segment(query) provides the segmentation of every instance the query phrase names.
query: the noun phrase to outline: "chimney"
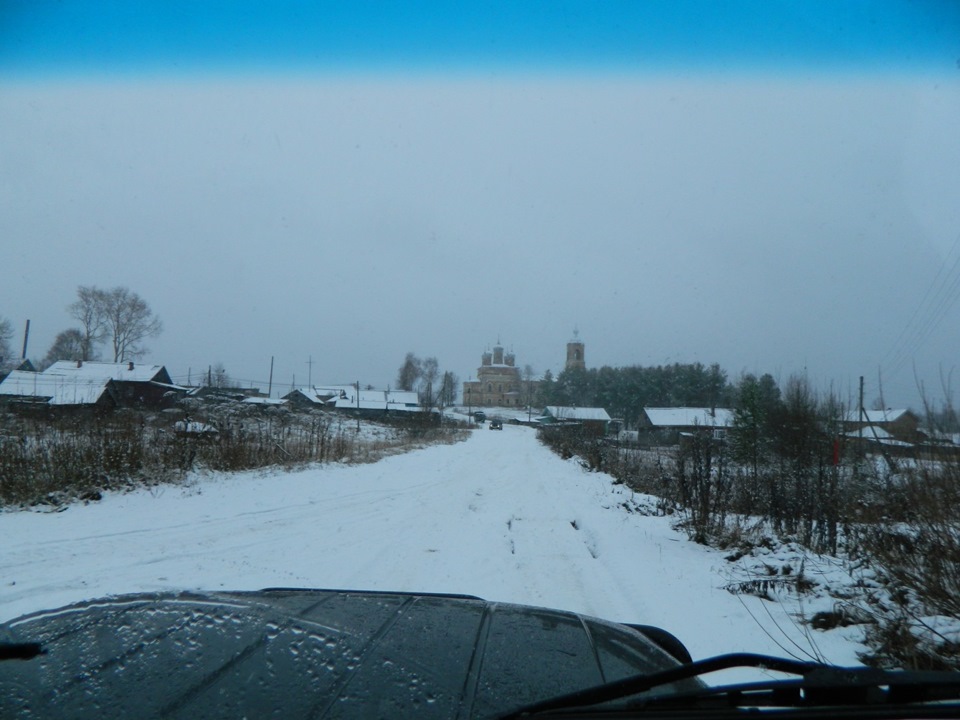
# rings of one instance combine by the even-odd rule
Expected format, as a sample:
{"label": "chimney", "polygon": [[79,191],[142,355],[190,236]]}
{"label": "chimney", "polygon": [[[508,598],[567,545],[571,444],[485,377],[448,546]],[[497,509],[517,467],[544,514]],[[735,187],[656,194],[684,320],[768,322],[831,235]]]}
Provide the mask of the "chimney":
{"label": "chimney", "polygon": [[133,361],[129,361],[128,366],[128,370],[131,371],[134,369],[134,363]]}

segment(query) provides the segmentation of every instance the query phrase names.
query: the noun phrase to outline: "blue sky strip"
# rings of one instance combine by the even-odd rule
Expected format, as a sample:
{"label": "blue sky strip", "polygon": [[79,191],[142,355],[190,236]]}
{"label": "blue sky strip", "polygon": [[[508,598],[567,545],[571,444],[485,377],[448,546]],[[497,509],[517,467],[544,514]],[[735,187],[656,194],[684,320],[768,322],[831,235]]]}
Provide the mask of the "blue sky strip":
{"label": "blue sky strip", "polygon": [[641,2],[636,0],[582,1],[502,0],[468,3],[435,2],[427,0],[334,2],[227,0],[142,0],[0,0],[0,71],[7,73],[182,73],[232,70],[381,71],[385,70],[462,71],[495,68],[529,70],[600,69],[643,71],[776,68],[871,69],[956,69],[960,51],[960,4],[954,0],[881,1],[877,0],[766,0]]}

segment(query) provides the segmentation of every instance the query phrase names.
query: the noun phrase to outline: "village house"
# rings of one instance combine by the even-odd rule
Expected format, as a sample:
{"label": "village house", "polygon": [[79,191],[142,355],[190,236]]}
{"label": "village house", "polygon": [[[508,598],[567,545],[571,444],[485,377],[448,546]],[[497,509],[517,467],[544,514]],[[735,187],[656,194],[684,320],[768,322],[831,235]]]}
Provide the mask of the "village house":
{"label": "village house", "polygon": [[547,406],[538,420],[543,425],[578,425],[591,435],[605,435],[611,419],[606,410],[602,408],[554,406]]}
{"label": "village house", "polygon": [[339,396],[339,390],[327,389],[322,390],[315,387],[304,386],[293,389],[282,397],[291,407],[302,409],[326,409],[330,407],[329,403],[334,396]]}
{"label": "village house", "polygon": [[333,410],[375,418],[421,412],[422,410],[417,393],[412,391],[364,389],[358,390],[355,385],[318,387],[313,390],[318,397],[325,398],[325,406]]}
{"label": "village house", "polygon": [[695,433],[707,433],[715,439],[724,439],[733,422],[734,414],[732,410],[720,408],[698,408],[682,407],[664,408],[644,407],[638,420],[638,428],[640,435],[656,441],[676,444],[682,435],[691,435]]}
{"label": "village house", "polygon": [[26,410],[47,407],[86,409],[104,411],[114,409],[117,405],[116,397],[110,390],[110,380],[101,378],[80,378],[18,370],[13,370],[0,384],[0,402],[12,410]]}
{"label": "village house", "polygon": [[861,436],[865,438],[875,438],[892,439],[908,443],[916,443],[925,439],[924,434],[919,430],[920,420],[916,414],[907,409],[887,409],[879,410],[856,410],[849,411],[844,419],[844,431],[849,436]]}
{"label": "village house", "polygon": [[106,409],[117,407],[168,407],[187,390],[174,384],[165,368],[159,365],[138,365],[133,362],[113,363],[90,361],[58,361],[40,373],[20,370],[11,372],[0,385],[0,399],[11,405],[43,405],[65,407],[73,406]]}

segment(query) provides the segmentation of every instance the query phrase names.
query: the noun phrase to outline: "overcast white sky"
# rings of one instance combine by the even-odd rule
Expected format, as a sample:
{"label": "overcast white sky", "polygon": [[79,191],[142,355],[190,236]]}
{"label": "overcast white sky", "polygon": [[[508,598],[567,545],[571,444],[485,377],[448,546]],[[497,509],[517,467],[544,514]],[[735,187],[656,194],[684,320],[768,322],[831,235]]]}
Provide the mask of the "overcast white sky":
{"label": "overcast white sky", "polygon": [[770,372],[780,379],[805,370],[816,383],[855,395],[857,376],[866,375],[870,403],[882,372],[889,405],[917,404],[913,367],[938,396],[937,373],[960,372],[959,292],[948,284],[939,303],[928,292],[944,279],[960,282],[960,131],[960,73],[791,73],[490,72],[469,73],[278,74],[46,78],[0,83],[0,224],[2,280],[0,311],[20,332],[31,318],[30,357],[43,357],[58,332],[73,325],[66,310],[78,285],[127,286],[148,300],[166,326],[145,360],[165,364],[180,381],[220,361],[234,378],[266,382],[275,355],[274,390],[306,383],[310,356],[314,383],[391,384],[406,351],[435,356],[464,380],[475,373],[482,351],[498,339],[538,371],[562,369],[565,345],[576,326],[586,344],[588,366],[717,361],[733,378],[742,371]]}

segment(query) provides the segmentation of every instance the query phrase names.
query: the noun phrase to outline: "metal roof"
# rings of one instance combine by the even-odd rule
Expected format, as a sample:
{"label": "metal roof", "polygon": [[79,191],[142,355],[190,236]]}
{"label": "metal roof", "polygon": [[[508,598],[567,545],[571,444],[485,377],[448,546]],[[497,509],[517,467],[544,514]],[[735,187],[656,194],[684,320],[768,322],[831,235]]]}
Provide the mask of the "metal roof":
{"label": "metal roof", "polygon": [[91,405],[97,403],[106,390],[111,378],[83,377],[77,376],[71,377],[59,375],[14,370],[0,384],[0,396],[33,398],[37,400],[49,399],[49,405]]}
{"label": "metal roof", "polygon": [[96,379],[132,382],[147,382],[152,380],[164,370],[163,365],[140,365],[134,362],[126,362],[118,363],[94,361],[57,361],[43,372],[44,375],[59,375],[92,380]]}
{"label": "metal roof", "polygon": [[610,417],[604,408],[579,407],[555,406],[549,406],[545,408],[545,412],[555,419],[559,420],[604,421],[610,421]]}
{"label": "metal roof", "polygon": [[643,408],[653,427],[695,427],[693,426],[724,428],[732,427],[733,421],[733,410],[723,409],[677,407],[673,408]]}

